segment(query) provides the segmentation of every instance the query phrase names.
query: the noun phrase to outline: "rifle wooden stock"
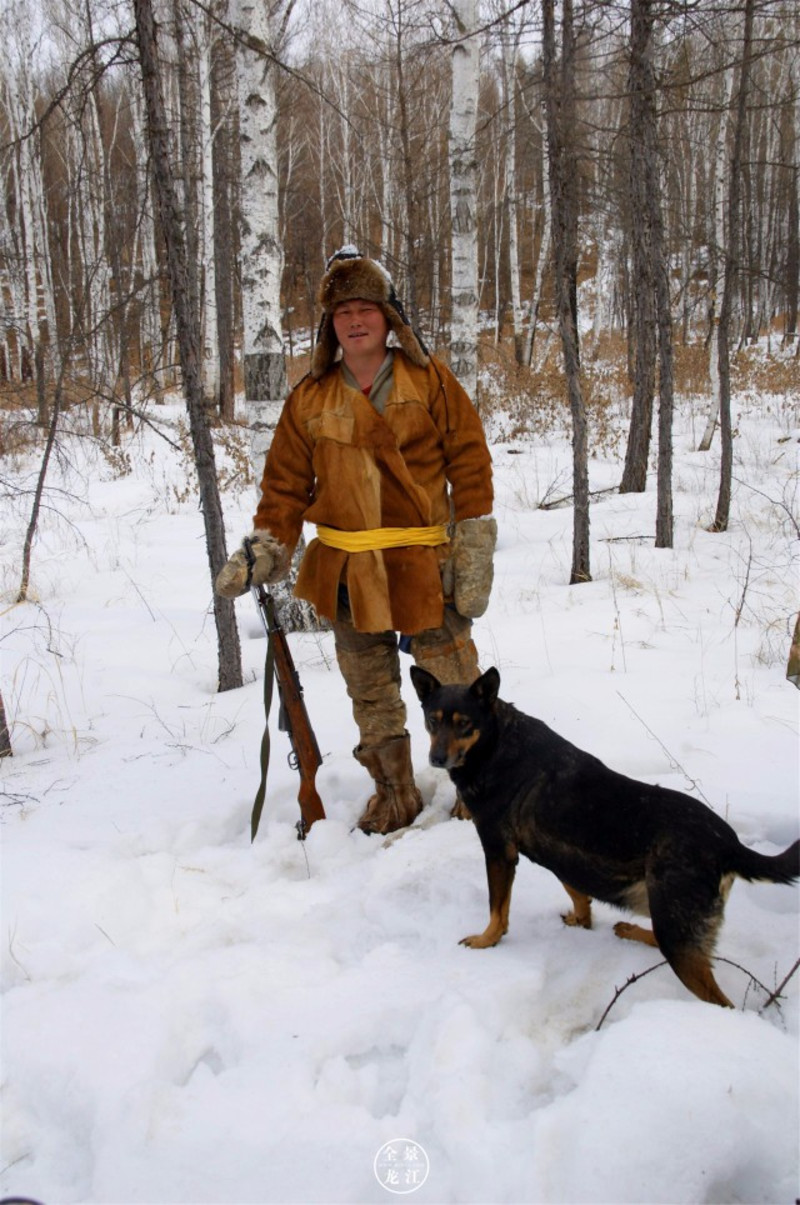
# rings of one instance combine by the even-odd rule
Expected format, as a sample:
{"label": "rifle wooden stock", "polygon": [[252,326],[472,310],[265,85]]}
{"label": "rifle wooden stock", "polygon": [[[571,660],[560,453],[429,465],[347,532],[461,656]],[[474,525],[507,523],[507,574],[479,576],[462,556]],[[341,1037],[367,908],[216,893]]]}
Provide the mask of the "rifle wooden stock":
{"label": "rifle wooden stock", "polygon": [[282,722],[279,726],[288,734],[292,749],[291,763],[301,776],[298,797],[304,831],[308,831],[316,820],[325,818],[324,808],[315,784],[316,772],[323,761],[303,697],[302,688],[283,629],[277,626],[273,629],[275,674],[280,695]]}
{"label": "rifle wooden stock", "polygon": [[[300,780],[297,798],[302,818],[298,825],[298,833],[301,840],[316,820],[325,819],[325,811],[315,784],[316,772],[323,761],[304,700],[302,686],[284,632],[276,618],[270,597],[262,585],[252,587],[268,640],[271,644],[274,674],[280,697],[280,711],[279,728],[288,734],[291,746],[290,765],[299,772]],[[253,817],[252,834],[254,838],[260,816],[260,805]]]}

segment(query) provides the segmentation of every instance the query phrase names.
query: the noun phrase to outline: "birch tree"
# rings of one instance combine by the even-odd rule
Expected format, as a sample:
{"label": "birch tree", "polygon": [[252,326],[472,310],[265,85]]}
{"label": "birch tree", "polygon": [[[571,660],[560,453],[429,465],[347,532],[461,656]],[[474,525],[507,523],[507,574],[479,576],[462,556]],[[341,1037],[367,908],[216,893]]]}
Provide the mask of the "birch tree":
{"label": "birch tree", "polygon": [[238,206],[239,184],[235,167],[235,144],[238,128],[238,100],[236,80],[235,50],[231,38],[217,37],[212,44],[211,118],[213,135],[212,152],[213,194],[213,240],[215,267],[216,310],[219,350],[219,406],[223,420],[233,420],[235,411],[235,357],[238,234],[236,228],[235,214]]}
{"label": "birch tree", "polygon": [[452,370],[471,397],[477,398],[477,331],[479,295],[478,284],[477,205],[477,166],[476,145],[479,66],[479,46],[477,34],[477,0],[455,0],[452,10],[457,32],[452,54],[452,79],[449,151],[452,266],[450,350]]}
{"label": "birch tree", "polygon": [[727,163],[726,149],[728,125],[728,115],[733,85],[733,70],[725,72],[725,100],[720,110],[717,133],[714,145],[713,206],[713,231],[710,241],[709,255],[710,273],[710,325],[709,376],[711,395],[708,418],[704,432],[698,447],[698,451],[708,451],[711,447],[720,409],[719,338],[718,334],[719,314],[718,299],[720,291],[720,266],[722,250],[725,244],[725,190]]}
{"label": "birch tree", "polygon": [[202,376],[203,395],[210,406],[218,407],[220,400],[220,370],[216,248],[215,231],[214,178],[213,158],[214,144],[214,132],[212,116],[212,63],[214,28],[208,15],[204,13],[198,23],[200,175],[203,256],[201,288]]}
{"label": "birch tree", "polygon": [[533,361],[535,339],[546,268],[551,258],[552,213],[550,199],[548,157],[546,131],[543,127],[537,111],[539,106],[531,102],[523,88],[521,94],[528,119],[535,129],[541,143],[541,173],[543,181],[541,206],[542,210],[542,223],[538,255],[536,259],[534,281],[528,306],[527,319],[528,325],[522,362],[530,367]]}
{"label": "birch tree", "polygon": [[[239,84],[241,185],[241,240],[244,386],[251,441],[251,458],[256,482],[260,483],[264,462],[288,390],[282,329],[280,292],[283,263],[279,219],[276,134],[277,114],[273,55],[269,16],[264,0],[240,0],[239,11],[240,32],[238,80]],[[288,631],[307,629],[317,626],[310,607],[293,597],[289,583],[283,582],[274,591],[282,624]],[[304,550],[302,539],[295,553],[294,571]],[[284,11],[285,23],[291,8]]]}
{"label": "birch tree", "polygon": [[[227,559],[223,517],[212,441],[202,395],[199,358],[199,318],[189,285],[184,221],[172,172],[169,138],[156,45],[156,28],[150,0],[133,0],[154,181],[166,251],[179,345],[184,392],[198,478],[212,588],[215,580]],[[241,653],[233,602],[214,593],[213,602],[218,641],[218,683],[220,692],[242,686]]]}
{"label": "birch tree", "polygon": [[572,0],[562,1],[561,56],[557,57],[554,0],[542,0],[543,26],[543,62],[549,170],[554,246],[556,303],[573,429],[573,540],[571,584],[590,581],[588,449],[588,423],[582,388],[577,317],[577,167],[574,145],[576,133],[575,90],[575,32]]}
{"label": "birch tree", "polygon": [[32,75],[34,47],[31,37],[30,22],[21,6],[10,6],[8,30],[10,36],[9,71],[6,92],[10,140],[14,145],[11,161],[16,220],[17,283],[16,293],[20,307],[18,329],[28,355],[28,371],[36,380],[40,426],[48,426],[45,381],[57,370],[58,362],[55,305],[50,265],[47,206],[40,150],[40,135],[36,132],[36,102],[34,81]]}
{"label": "birch tree", "polygon": [[277,113],[270,42],[269,20],[265,0],[239,0],[240,38],[238,50],[238,76],[240,119],[242,308],[243,314],[243,368],[253,470],[258,481],[287,390],[285,359],[281,325],[280,291],[282,267],[281,248],[278,239],[279,223],[276,136]]}
{"label": "birch tree", "polygon": [[502,89],[501,96],[505,127],[503,165],[503,186],[507,233],[509,286],[515,358],[520,365],[524,359],[523,318],[521,294],[519,239],[519,197],[516,155],[517,133],[517,60],[523,27],[522,21],[518,14],[515,18],[507,16],[500,26],[500,54]]}

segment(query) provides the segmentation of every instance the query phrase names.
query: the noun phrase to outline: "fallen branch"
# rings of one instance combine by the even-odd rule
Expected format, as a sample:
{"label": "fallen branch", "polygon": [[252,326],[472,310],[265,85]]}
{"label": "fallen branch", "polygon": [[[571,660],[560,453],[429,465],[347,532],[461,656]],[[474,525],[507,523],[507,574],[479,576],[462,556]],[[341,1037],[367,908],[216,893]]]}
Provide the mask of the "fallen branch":
{"label": "fallen branch", "polygon": [[655,537],[651,534],[633,534],[631,535],[624,535],[600,538],[601,542],[606,542],[608,543],[653,540]]}
{"label": "fallen branch", "polygon": [[[766,1002],[759,1010],[759,1016],[768,1007],[779,999],[781,991],[800,966],[800,958],[796,961],[793,967],[778,987],[770,994],[769,989],[754,976],[748,969],[729,959],[722,957],[715,957],[713,961],[724,963],[740,971],[749,978],[752,984],[769,996]],[[594,1031],[598,1032],[619,998],[628,988],[654,971],[667,965],[666,960],[662,960],[645,970],[629,977],[624,985],[615,989],[615,994],[603,1013]]]}
{"label": "fallen branch", "polygon": [[615,989],[615,995],[603,1013],[596,1027],[595,1032],[599,1031],[611,1010],[619,998],[627,988],[656,970],[667,965],[666,960],[663,960],[644,971],[630,976],[624,985]]}
{"label": "fallen branch", "polygon": [[[543,510],[547,511],[571,505],[574,501],[574,494],[573,494],[548,502],[540,502],[537,508]],[[618,493],[618,487],[615,486],[589,492],[589,497],[594,498],[609,494],[613,494]]]}
{"label": "fallen branch", "polygon": [[774,991],[769,996],[766,1002],[759,1010],[759,1016],[769,1007],[779,999],[784,988],[789,981],[800,967],[800,958],[798,958],[786,976]]}
{"label": "fallen branch", "polygon": [[720,956],[716,956],[713,961],[724,963],[740,971],[750,979],[751,983],[765,993],[769,994],[769,989],[754,976],[748,969],[733,961]]}

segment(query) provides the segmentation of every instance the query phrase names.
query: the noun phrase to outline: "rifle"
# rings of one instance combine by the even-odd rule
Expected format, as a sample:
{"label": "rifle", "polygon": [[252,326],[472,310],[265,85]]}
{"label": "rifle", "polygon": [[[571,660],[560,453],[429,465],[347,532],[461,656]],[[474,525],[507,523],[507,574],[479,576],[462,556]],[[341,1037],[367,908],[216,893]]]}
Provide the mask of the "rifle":
{"label": "rifle", "polygon": [[325,811],[315,785],[315,777],[322,760],[303,697],[303,689],[283,630],[276,616],[273,598],[263,586],[252,585],[251,589],[268,641],[264,686],[264,699],[267,721],[261,747],[261,782],[254,803],[251,819],[251,842],[255,839],[265,798],[270,744],[268,719],[271,702],[273,678],[277,681],[280,701],[278,728],[288,734],[291,746],[288,763],[300,776],[298,799],[301,817],[296,826],[299,840],[304,840],[309,829],[316,820],[325,818]]}

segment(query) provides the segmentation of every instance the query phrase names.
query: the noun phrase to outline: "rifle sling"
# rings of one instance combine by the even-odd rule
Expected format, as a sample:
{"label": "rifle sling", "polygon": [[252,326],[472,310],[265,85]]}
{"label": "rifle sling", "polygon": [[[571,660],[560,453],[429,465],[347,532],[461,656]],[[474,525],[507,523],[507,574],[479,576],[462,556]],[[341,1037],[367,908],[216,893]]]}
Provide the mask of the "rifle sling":
{"label": "rifle sling", "polygon": [[261,778],[259,787],[255,797],[251,818],[251,843],[255,840],[265,800],[270,751],[269,717],[271,708],[275,673],[274,668],[274,604],[272,596],[267,594],[267,647],[264,678],[263,694],[265,714],[265,726],[260,749],[260,764]]}

